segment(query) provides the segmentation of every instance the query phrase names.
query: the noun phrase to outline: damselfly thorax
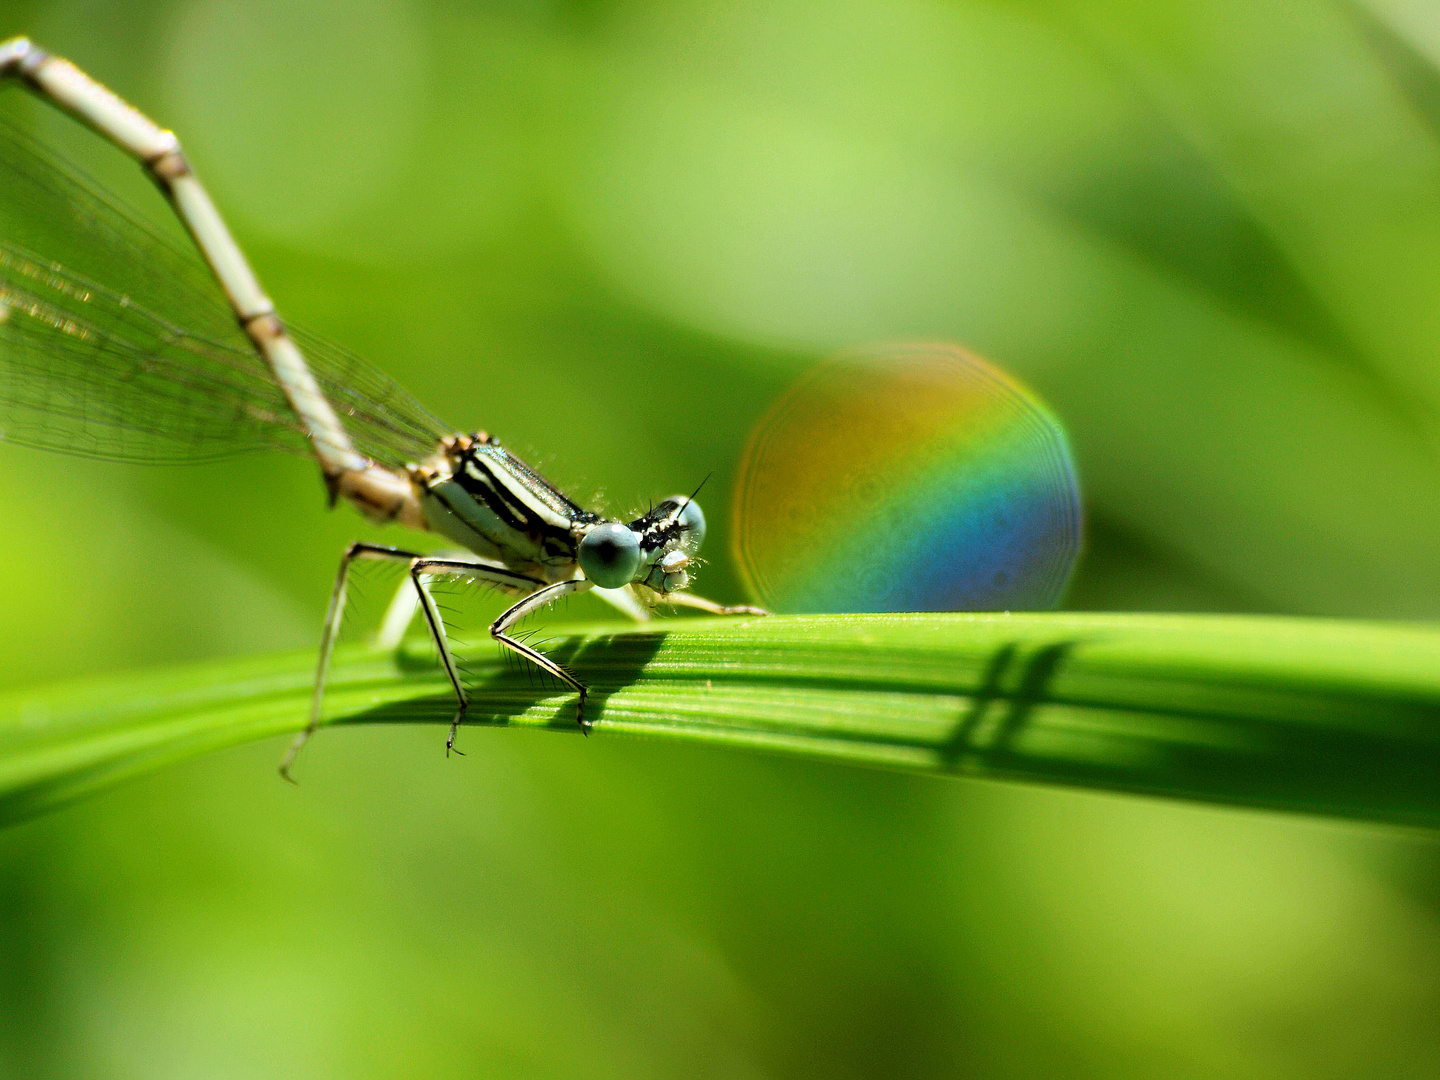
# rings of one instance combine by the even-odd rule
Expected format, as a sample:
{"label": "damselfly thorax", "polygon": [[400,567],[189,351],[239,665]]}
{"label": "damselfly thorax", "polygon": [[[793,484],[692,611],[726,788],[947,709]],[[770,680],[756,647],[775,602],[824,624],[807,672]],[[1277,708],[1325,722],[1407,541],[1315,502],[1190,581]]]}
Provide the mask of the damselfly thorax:
{"label": "damselfly thorax", "polygon": [[[317,461],[332,501],[349,502],[372,520],[439,534],[465,550],[464,556],[437,557],[378,544],[353,543],[342,559],[322,634],[311,718],[281,763],[282,775],[320,719],[326,673],[344,612],[350,568],[360,558],[402,562],[459,704],[446,745],[448,749],[469,703],[430,584],[434,577],[463,576],[520,599],[489,626],[493,638],[576,691],[578,724],[587,730],[586,686],[560,664],[508,633],[519,620],[566,595],[592,590],[633,618],[645,618],[660,601],[721,614],[764,614],[758,608],[722,606],[687,593],[706,522],[692,495],[667,498],[634,521],[613,521],[579,506],[485,432],[457,435],[386,376],[341,349],[288,332],[173,135],[68,63],[19,37],[0,43],[0,78],[15,78],[137,159],[165,194],[224,295],[193,278],[192,262],[39,146],[1,129],[0,207],[40,207],[84,233],[87,252],[121,281],[53,261],[26,247],[22,219],[9,219],[19,236],[0,236],[0,417],[8,441],[129,462],[198,460],[267,444],[303,453]],[[148,307],[123,275],[168,276]]]}

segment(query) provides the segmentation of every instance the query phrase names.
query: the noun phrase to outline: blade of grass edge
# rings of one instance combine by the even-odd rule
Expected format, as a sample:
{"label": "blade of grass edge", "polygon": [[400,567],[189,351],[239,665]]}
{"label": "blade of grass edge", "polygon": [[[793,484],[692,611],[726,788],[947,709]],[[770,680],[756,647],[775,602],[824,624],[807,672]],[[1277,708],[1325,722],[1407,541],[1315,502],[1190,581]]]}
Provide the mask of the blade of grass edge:
{"label": "blade of grass edge", "polygon": [[[1440,825],[1440,627],[1259,617],[1058,613],[799,616],[579,628],[552,638],[545,648],[590,685],[594,738],[628,734],[793,753],[824,760],[943,774],[1005,778],[1431,826]],[[297,731],[306,719],[314,654],[290,653],[76,682],[0,696],[0,823],[27,817],[133,776],[215,748]],[[424,643],[409,643],[393,654],[356,646],[339,652],[328,692],[326,723],[405,722],[449,723],[454,707]],[[475,691],[468,723],[547,727],[575,734],[573,695],[540,684],[488,645],[463,653]],[[323,737],[306,752],[323,753]]]}

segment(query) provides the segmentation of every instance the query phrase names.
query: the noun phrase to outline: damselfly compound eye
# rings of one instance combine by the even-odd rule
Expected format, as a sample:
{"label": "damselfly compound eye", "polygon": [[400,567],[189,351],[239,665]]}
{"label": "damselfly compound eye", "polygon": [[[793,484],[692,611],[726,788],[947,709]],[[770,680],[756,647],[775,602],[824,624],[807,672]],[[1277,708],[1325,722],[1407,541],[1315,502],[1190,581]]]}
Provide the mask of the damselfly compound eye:
{"label": "damselfly compound eye", "polygon": [[640,565],[641,557],[639,541],[634,532],[623,524],[613,523],[598,526],[591,530],[579,544],[578,561],[587,578],[601,588],[621,588],[633,581]]}
{"label": "damselfly compound eye", "polygon": [[834,612],[1044,609],[1059,603],[1080,547],[1081,509],[1076,472],[1067,438],[1057,419],[1027,388],[997,368],[952,345],[914,343],[851,351],[817,365],[780,399],[753,429],[743,458],[733,508],[735,557],[751,595],[778,612]]}

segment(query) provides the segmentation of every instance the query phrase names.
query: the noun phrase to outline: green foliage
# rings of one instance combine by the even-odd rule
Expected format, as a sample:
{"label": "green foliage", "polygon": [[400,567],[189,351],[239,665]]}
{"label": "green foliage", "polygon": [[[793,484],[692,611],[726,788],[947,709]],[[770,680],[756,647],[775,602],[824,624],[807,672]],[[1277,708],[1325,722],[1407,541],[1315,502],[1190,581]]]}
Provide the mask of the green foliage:
{"label": "green foliage", "polygon": [[[780,617],[751,620],[688,620],[665,627],[576,629],[549,642],[546,649],[592,687],[587,711],[597,739],[623,733],[785,752],[840,762],[952,774],[1006,777],[1440,826],[1440,629],[1337,622],[1204,616],[956,614]],[[297,730],[307,713],[314,658],[302,652],[12,695],[0,704],[0,815],[12,820],[156,766],[220,746]],[[422,649],[389,654],[354,647],[339,656],[328,690],[328,723],[446,722],[455,712],[448,688]],[[573,695],[540,693],[532,673],[490,648],[466,656],[475,685],[470,723],[544,727],[575,734]]]}
{"label": "green foliage", "polygon": [[[889,624],[860,650],[860,619],[817,641],[798,619],[745,627],[666,623],[664,641],[592,625],[555,642],[606,694],[596,735],[575,737],[568,697],[475,651],[476,670],[512,729],[465,727],[463,762],[442,759],[447,694],[428,655],[346,652],[331,717],[387,722],[325,729],[305,752],[293,790],[272,769],[306,708],[313,645],[340,550],[367,530],[353,514],[329,513],[313,466],[277,455],[149,471],[28,452],[0,445],[0,632],[4,815],[34,815],[0,834],[0,1077],[737,1077],[1238,1078],[1429,1077],[1440,1073],[1440,847],[1430,832],[1096,792],[1103,787],[1432,825],[1435,808],[1433,637],[1420,626],[1077,615]],[[37,0],[9,5],[5,26],[75,60],[178,133],[285,317],[361,352],[456,427],[493,431],[577,499],[620,514],[701,482],[711,529],[698,589],[737,602],[723,511],[747,428],[804,367],[834,348],[896,338],[956,340],[1029,381],[1071,430],[1088,506],[1087,550],[1069,604],[1080,610],[1236,612],[1375,620],[1440,618],[1440,21],[1426,0],[628,0],[462,3],[439,0]],[[0,106],[163,225],[168,209],[128,160],[11,90]],[[584,599],[535,623],[550,635],[603,614]],[[950,777],[933,768],[960,735],[969,740]]]}

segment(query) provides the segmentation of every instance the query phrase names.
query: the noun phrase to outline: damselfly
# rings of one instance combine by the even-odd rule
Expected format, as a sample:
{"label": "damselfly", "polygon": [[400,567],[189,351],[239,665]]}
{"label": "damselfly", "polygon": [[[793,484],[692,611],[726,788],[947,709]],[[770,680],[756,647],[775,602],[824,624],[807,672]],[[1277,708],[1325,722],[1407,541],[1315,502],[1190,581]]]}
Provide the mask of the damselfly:
{"label": "damselfly", "polygon": [[278,446],[315,457],[332,501],[349,501],[371,520],[435,532],[466,549],[465,557],[440,557],[359,541],[342,557],[323,630],[310,720],[280,763],[283,776],[320,719],[326,674],[344,612],[351,565],[360,558],[401,561],[458,703],[446,745],[449,751],[469,702],[431,587],[433,577],[463,576],[519,598],[489,627],[494,640],[569,686],[577,695],[576,720],[586,730],[586,686],[566,668],[510,633],[519,620],[564,596],[593,589],[630,616],[644,619],[656,603],[680,604],[716,614],[765,614],[759,608],[723,606],[686,592],[706,527],[693,495],[669,497],[630,523],[603,518],[569,499],[487,433],[454,434],[390,379],[343,350],[288,331],[173,136],[71,64],[17,37],[0,44],[0,75],[15,78],[137,159],[165,194],[224,293],[223,300],[183,281],[183,256],[18,133],[0,171],[0,196],[12,207],[62,215],[93,244],[108,246],[111,264],[158,283],[158,289],[133,288],[125,281],[99,281],[26,247],[24,236],[0,236],[0,418],[8,441],[97,457],[133,461],[198,460],[256,446]]}

